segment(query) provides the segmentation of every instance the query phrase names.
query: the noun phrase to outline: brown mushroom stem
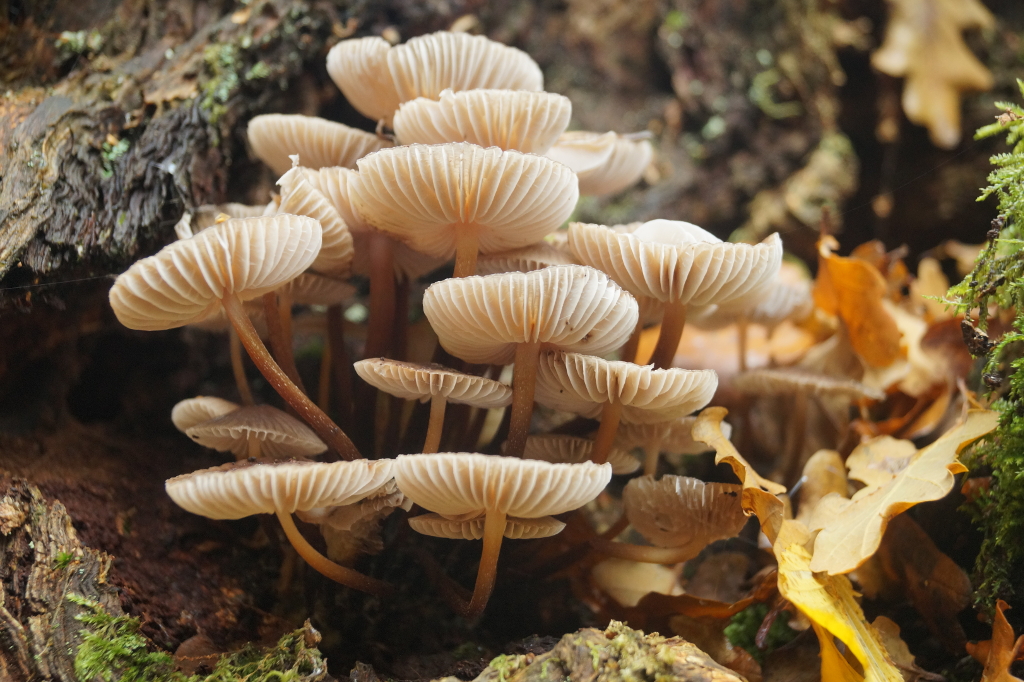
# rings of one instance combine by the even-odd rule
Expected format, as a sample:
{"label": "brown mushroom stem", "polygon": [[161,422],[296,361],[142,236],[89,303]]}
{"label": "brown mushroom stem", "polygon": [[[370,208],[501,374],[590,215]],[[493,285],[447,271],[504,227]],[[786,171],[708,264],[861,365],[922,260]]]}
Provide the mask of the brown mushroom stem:
{"label": "brown mushroom stem", "polygon": [[259,459],[261,454],[261,440],[251,433],[247,437],[247,457],[251,459]]}
{"label": "brown mushroom stem", "polygon": [[241,302],[236,295],[232,294],[222,300],[226,316],[236,330],[240,340],[256,366],[271,385],[281,396],[314,430],[324,442],[346,460],[361,459],[361,455],[349,437],[314,403],[294,384],[276,363],[259,337],[245,313]]}
{"label": "brown mushroom stem", "polygon": [[369,234],[370,281],[369,312],[366,343],[363,355],[367,357],[380,357],[385,355],[392,335],[395,303],[395,283],[393,259],[394,243],[389,236],[372,230]]}
{"label": "brown mushroom stem", "polygon": [[610,541],[605,539],[591,541],[595,551],[607,556],[644,563],[661,564],[674,564],[681,563],[695,557],[700,552],[694,552],[691,547],[667,548],[637,545]]}
{"label": "brown mushroom stem", "polygon": [[485,519],[482,552],[472,598],[469,603],[464,609],[460,609],[460,615],[468,619],[473,619],[480,615],[485,608],[494,586],[496,577],[498,559],[506,525],[506,513],[492,510],[488,510]]}
{"label": "brown mushroom stem", "polygon": [[263,301],[268,331],[274,357],[278,365],[295,385],[305,394],[305,389],[302,382],[295,364],[292,340],[286,329],[281,313],[276,292],[269,292],[263,296]]}
{"label": "brown mushroom stem", "polygon": [[737,322],[738,345],[739,363],[739,370],[744,373],[747,369],[748,325],[747,319],[743,318]]}
{"label": "brown mushroom stem", "polygon": [[605,404],[602,410],[600,426],[594,440],[591,456],[591,461],[598,464],[605,464],[611,451],[620,421],[622,409],[622,402],[610,402]]}
{"label": "brown mushroom stem", "polygon": [[522,457],[533,411],[537,370],[540,352],[540,343],[518,343],[515,354],[512,386],[513,394],[511,409],[511,418],[506,449],[507,456]]}
{"label": "brown mushroom stem", "polygon": [[393,587],[388,583],[377,580],[351,569],[339,565],[324,556],[311,545],[298,530],[290,513],[278,510],[276,514],[289,541],[299,555],[312,567],[323,575],[336,582],[354,589],[376,595],[385,595],[393,592]]}
{"label": "brown mushroom stem", "polygon": [[651,361],[658,369],[670,367],[678,348],[685,325],[687,310],[686,304],[677,301],[666,303],[659,336],[656,346],[651,357]]}
{"label": "brown mushroom stem", "polygon": [[638,321],[631,335],[627,341],[622,347],[620,351],[620,360],[627,362],[635,362],[639,346],[639,342],[643,331],[643,320],[642,317]]}
{"label": "brown mushroom stem", "polygon": [[331,349],[331,360],[333,379],[336,385],[335,398],[335,405],[338,411],[339,418],[342,428],[351,428],[351,407],[352,391],[351,372],[352,364],[346,348],[344,337],[344,321],[342,308],[338,305],[332,305],[327,308],[327,342]]}
{"label": "brown mushroom stem", "polygon": [[660,452],[660,447],[656,445],[646,445],[644,448],[645,459],[644,457],[644,475],[656,475]]}
{"label": "brown mushroom stem", "polygon": [[329,343],[325,343],[322,351],[320,369],[318,381],[318,387],[317,404],[325,412],[329,411],[331,375],[332,365],[331,347]]}
{"label": "brown mushroom stem", "polygon": [[435,395],[431,397],[430,419],[428,428],[422,451],[422,453],[428,454],[437,452],[440,443],[447,401],[445,397],[441,395]]}
{"label": "brown mushroom stem", "polygon": [[229,343],[230,355],[234,377],[242,404],[246,406],[250,406],[254,405],[254,401],[245,371],[244,365],[241,352],[241,344],[237,333],[233,327],[229,327]]}
{"label": "brown mushroom stem", "polygon": [[622,513],[619,519],[611,526],[607,530],[600,534],[600,538],[608,540],[613,540],[621,534],[630,524],[629,520],[625,513]]}
{"label": "brown mushroom stem", "polygon": [[453,278],[459,278],[475,275],[479,244],[479,228],[475,225],[460,225],[456,230],[456,252]]}
{"label": "brown mushroom stem", "polygon": [[809,404],[808,394],[804,392],[798,392],[793,395],[792,409],[788,419],[788,431],[782,458],[772,475],[781,482],[791,480],[800,474],[801,466],[801,457],[804,446]]}

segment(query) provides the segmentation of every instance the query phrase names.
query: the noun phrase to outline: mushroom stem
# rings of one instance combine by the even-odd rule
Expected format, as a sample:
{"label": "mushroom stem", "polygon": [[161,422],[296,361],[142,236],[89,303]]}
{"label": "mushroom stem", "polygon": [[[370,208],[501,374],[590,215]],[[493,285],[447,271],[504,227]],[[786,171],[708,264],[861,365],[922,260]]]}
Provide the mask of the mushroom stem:
{"label": "mushroom stem", "polygon": [[428,428],[422,451],[422,453],[436,453],[440,443],[447,401],[445,397],[441,395],[435,395],[431,397],[430,419]]}
{"label": "mushroom stem", "polygon": [[658,340],[650,361],[659,369],[670,367],[678,348],[685,324],[687,312],[686,304],[676,301],[666,303]]}
{"label": "mushroom stem", "polygon": [[789,428],[782,459],[773,474],[780,482],[791,480],[800,474],[801,457],[804,446],[809,403],[808,394],[803,392],[798,392],[793,395],[792,411],[789,416]]}
{"label": "mushroom stem", "polygon": [[392,335],[395,303],[395,282],[393,260],[394,243],[391,238],[382,233],[371,231],[369,238],[370,277],[369,312],[367,335],[363,357],[379,357],[385,355]]}
{"label": "mushroom stem", "polygon": [[459,278],[475,275],[479,244],[479,228],[475,225],[461,225],[456,228],[456,252],[453,278]]}
{"label": "mushroom stem", "polygon": [[276,292],[270,292],[262,296],[269,335],[274,356],[278,365],[295,385],[305,394],[305,389],[302,382],[295,364],[291,336],[287,333],[281,313]]}
{"label": "mushroom stem", "polygon": [[326,413],[329,409],[332,362],[331,347],[330,343],[325,343],[322,351],[320,369],[318,383],[318,391],[317,404]]}
{"label": "mushroom stem", "polygon": [[613,542],[605,539],[592,540],[593,549],[598,553],[609,556],[643,563],[662,564],[677,564],[693,558],[700,552],[694,552],[691,547],[666,548],[628,544],[628,543]]}
{"label": "mushroom stem", "polygon": [[640,338],[642,334],[644,321],[642,317],[637,321],[635,328],[625,345],[623,345],[620,351],[620,360],[627,362],[635,362],[639,345]]}
{"label": "mushroom stem", "polygon": [[247,457],[253,459],[259,459],[261,454],[261,443],[259,439],[254,436],[251,432],[247,437]]}
{"label": "mushroom stem", "polygon": [[391,593],[394,588],[388,583],[377,580],[351,569],[339,565],[324,556],[311,545],[298,530],[290,513],[277,509],[276,514],[289,541],[299,555],[313,568],[330,579],[340,584],[368,593],[378,595],[385,595]]}
{"label": "mushroom stem", "polygon": [[254,401],[245,371],[241,351],[241,345],[238,335],[233,326],[229,327],[229,343],[230,355],[234,377],[242,404],[246,406],[250,406],[254,405]]}
{"label": "mushroom stem", "polygon": [[352,365],[344,342],[344,323],[342,307],[338,305],[332,305],[327,308],[327,340],[331,350],[331,363],[333,370],[333,379],[336,384],[336,392],[335,403],[342,427],[351,428],[351,369]]}
{"label": "mushroom stem", "polygon": [[517,344],[514,362],[512,390],[511,418],[506,449],[507,456],[522,457],[533,411],[536,377],[540,351],[540,342]]}
{"label": "mushroom stem", "polygon": [[594,441],[591,456],[591,461],[598,464],[603,464],[607,462],[620,421],[622,409],[622,402],[608,402],[603,406],[600,425]]}
{"label": "mushroom stem", "polygon": [[482,552],[473,594],[469,603],[464,609],[460,609],[460,615],[468,619],[473,619],[480,615],[485,608],[495,584],[497,564],[506,524],[506,513],[489,509],[486,514],[484,529]]}
{"label": "mushroom stem", "polygon": [[222,300],[226,315],[238,334],[240,340],[256,366],[271,385],[281,396],[314,430],[323,441],[337,452],[343,459],[350,460],[363,458],[358,450],[346,434],[290,380],[273,359],[245,314],[241,302],[236,295],[230,294]]}
{"label": "mushroom stem", "polygon": [[657,445],[651,445],[649,444],[644,447],[645,458],[644,459],[644,475],[656,475],[660,452],[660,447]]}
{"label": "mushroom stem", "polygon": [[747,357],[748,335],[748,323],[745,318],[741,318],[737,323],[738,344],[739,364],[739,371],[744,372],[747,370]]}
{"label": "mushroom stem", "polygon": [[607,540],[613,540],[621,534],[630,524],[629,520],[626,514],[623,512],[618,520],[604,532],[600,534],[600,538]]}

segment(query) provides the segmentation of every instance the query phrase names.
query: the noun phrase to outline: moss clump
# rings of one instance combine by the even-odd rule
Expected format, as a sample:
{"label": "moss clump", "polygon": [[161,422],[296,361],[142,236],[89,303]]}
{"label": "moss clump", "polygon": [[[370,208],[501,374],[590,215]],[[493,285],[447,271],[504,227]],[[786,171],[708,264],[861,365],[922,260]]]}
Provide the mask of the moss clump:
{"label": "moss clump", "polygon": [[740,647],[747,651],[757,662],[763,664],[765,656],[781,646],[793,640],[799,634],[788,625],[789,611],[783,611],[773,622],[768,632],[764,649],[759,649],[755,642],[756,635],[768,613],[768,606],[764,604],[754,604],[733,616],[723,632],[734,647]]}
{"label": "moss clump", "polygon": [[220,658],[209,675],[185,675],[174,670],[174,660],[167,652],[153,650],[150,643],[140,632],[140,621],[128,616],[111,616],[97,602],[78,595],[69,595],[67,600],[86,609],[75,618],[83,623],[82,638],[74,663],[76,675],[82,681],[127,682],[249,682],[257,680],[271,682],[317,682],[326,678],[326,663],[316,647],[320,637],[307,622],[303,628],[287,634],[273,648],[261,650],[251,645]]}
{"label": "moss clump", "polygon": [[[949,291],[948,298],[958,313],[966,316],[962,326],[965,340],[973,356],[987,358],[982,376],[987,389],[998,397],[993,406],[1001,412],[1000,425],[964,458],[970,468],[985,466],[991,470],[991,485],[964,507],[983,532],[983,543],[976,564],[977,602],[989,608],[998,597],[1012,602],[1023,596],[1024,580],[1024,372],[1019,371],[1024,365],[1024,187],[1024,108],[1012,103],[997,103],[1002,112],[994,123],[979,130],[976,137],[981,138],[1006,133],[1010,151],[991,157],[996,168],[989,176],[989,186],[983,190],[979,200],[996,196],[1000,214],[994,221],[987,246],[980,255],[971,274]],[[1011,327],[997,342],[988,338],[989,306],[1014,315]],[[1017,81],[1024,96],[1024,81]]]}

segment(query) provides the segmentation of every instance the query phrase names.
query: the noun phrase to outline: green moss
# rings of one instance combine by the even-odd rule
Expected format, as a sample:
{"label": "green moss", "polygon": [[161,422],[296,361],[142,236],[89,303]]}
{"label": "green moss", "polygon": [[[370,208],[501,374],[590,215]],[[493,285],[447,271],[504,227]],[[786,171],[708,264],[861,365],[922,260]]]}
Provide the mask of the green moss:
{"label": "green moss", "polygon": [[489,667],[497,673],[497,678],[498,682],[507,682],[522,666],[525,661],[526,657],[518,655],[499,655],[489,662]]}
{"label": "green moss", "polygon": [[74,555],[68,552],[60,551],[54,559],[54,568],[57,570],[61,570],[67,568],[75,559]]}
{"label": "green moss", "polygon": [[[996,196],[1000,215],[994,220],[987,247],[982,251],[971,274],[949,291],[947,298],[958,314],[966,315],[963,330],[972,356],[986,359],[982,377],[988,390],[995,398],[994,407],[1001,412],[999,427],[963,457],[969,468],[988,467],[991,471],[991,486],[964,506],[982,531],[983,541],[976,565],[976,601],[990,609],[998,597],[1011,602],[1024,597],[1024,372],[1019,371],[1024,365],[1024,197],[1024,108],[1012,103],[997,103],[1001,111],[996,122],[979,130],[976,137],[981,138],[1005,133],[1011,150],[991,157],[995,169],[989,176],[989,186],[983,190],[979,200]],[[1011,328],[1000,338],[992,341],[987,334],[990,307],[1014,314]],[[1024,96],[1024,81],[1017,81]]]}
{"label": "green moss", "polygon": [[82,642],[76,655],[74,664],[76,675],[84,682],[221,682],[317,682],[326,678],[326,663],[316,646],[320,636],[307,624],[303,627],[282,637],[274,648],[262,650],[248,644],[242,650],[220,657],[211,674],[188,676],[174,670],[174,660],[168,653],[153,649],[152,645],[140,632],[140,621],[128,616],[113,616],[106,612],[99,603],[79,595],[71,594],[67,599],[85,610],[75,618],[85,626],[81,632]]}
{"label": "green moss", "polygon": [[101,155],[103,166],[101,172],[101,177],[108,178],[113,175],[113,167],[115,162],[127,153],[130,147],[130,141],[127,139],[122,139],[112,144],[107,141],[103,141]]}
{"label": "green moss", "polygon": [[729,642],[735,647],[740,647],[746,650],[758,663],[763,663],[766,655],[795,638],[798,633],[788,626],[789,613],[784,611],[776,618],[769,629],[764,649],[759,649],[755,642],[756,635],[768,613],[768,606],[764,604],[754,604],[733,616],[724,631]]}

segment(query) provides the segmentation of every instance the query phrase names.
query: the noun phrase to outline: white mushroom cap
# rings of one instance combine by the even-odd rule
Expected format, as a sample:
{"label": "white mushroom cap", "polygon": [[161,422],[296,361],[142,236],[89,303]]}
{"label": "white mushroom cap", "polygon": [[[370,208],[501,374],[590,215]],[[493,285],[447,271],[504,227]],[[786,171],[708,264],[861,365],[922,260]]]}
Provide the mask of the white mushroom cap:
{"label": "white mushroom cap", "polygon": [[[672,420],[650,423],[621,423],[616,434],[615,445],[620,448],[629,449],[636,447],[657,447],[659,451],[671,455],[693,455],[713,450],[713,448],[692,438],[692,427],[696,420],[695,416],[687,416]],[[730,423],[722,422],[721,429],[724,436],[730,439],[732,431]]]}
{"label": "white mushroom cap", "polygon": [[481,408],[496,408],[510,405],[513,393],[509,386],[487,378],[464,373],[435,364],[424,365],[383,358],[373,358],[359,361],[353,364],[357,374],[371,385],[391,395],[408,400],[426,400],[434,396],[443,396],[449,402],[466,404]]}
{"label": "white mushroom cap", "polygon": [[296,167],[286,173],[277,181],[281,189],[281,203],[278,212],[308,216],[318,220],[322,228],[322,247],[310,268],[319,272],[338,277],[346,277],[349,273],[354,255],[353,238],[344,220],[328,199],[309,182],[304,172]]}
{"label": "white mushroom cap", "polygon": [[[478,540],[483,539],[485,518],[481,517],[461,521],[447,519],[438,514],[428,513],[408,519],[410,527],[416,532],[430,536],[451,539]],[[538,518],[524,519],[508,517],[506,521],[504,536],[510,539],[533,539],[549,537],[558,534],[566,525],[550,516]]]}
{"label": "white mushroom cap", "polygon": [[[557,463],[578,463],[590,461],[593,448],[593,440],[557,434],[527,436],[523,457],[524,459],[539,460]],[[640,462],[628,452],[619,448],[611,448],[607,460],[612,467],[612,474],[619,475],[632,473],[639,468]]]}
{"label": "white mushroom cap", "polygon": [[357,161],[359,171],[350,194],[351,201],[366,222],[404,242],[417,251],[439,258],[450,258],[456,251],[456,226],[474,226],[479,232],[479,250],[485,253],[508,250],[532,244],[558,228],[572,214],[578,197],[576,176],[567,168],[544,157],[461,142],[441,145],[413,145],[381,150]]}
{"label": "white mushroom cap", "polygon": [[208,396],[197,396],[197,397],[184,400],[177,403],[172,410],[171,415],[172,422],[179,431],[184,432],[191,427],[239,409],[240,405],[220,398]]}
{"label": "white mushroom cap", "polygon": [[351,285],[333,278],[306,272],[300,275],[276,290],[280,293],[288,295],[293,303],[299,305],[339,305],[354,298],[357,290]]}
{"label": "white mushroom cap", "polygon": [[233,294],[244,300],[252,299],[274,290],[310,267],[320,250],[322,229],[312,218],[290,215],[278,215],[270,217],[229,220],[203,231],[191,238],[174,242],[153,256],[139,260],[117,278],[109,294],[111,305],[120,322],[128,328],[147,331],[173,328],[200,321],[212,315],[221,305],[221,299]]}
{"label": "white mushroom cap", "polygon": [[577,353],[559,351],[542,355],[538,365],[536,381],[536,401],[552,408],[576,413],[589,417],[597,417],[606,403],[622,403],[622,422],[650,422],[676,419],[706,405],[713,396],[718,384],[717,375],[713,370],[655,369],[652,365],[642,366],[627,362],[605,360],[601,358]]}
{"label": "white mushroom cap", "polygon": [[689,477],[667,475],[656,481],[649,475],[630,480],[623,492],[624,510],[632,526],[652,544],[665,548],[692,547],[694,557],[707,545],[717,540],[732,537],[738,534],[747,521],[741,505],[741,486],[736,484],[708,483]]}
{"label": "white mushroom cap", "polygon": [[551,267],[528,273],[510,273],[443,280],[428,287],[423,297],[423,309],[442,346],[455,356],[474,363],[507,364],[515,357],[515,344],[540,342],[546,347],[598,354],[614,351],[625,342],[635,326],[638,315],[636,301],[600,271],[582,266],[568,265]]}
{"label": "white mushroom cap", "polygon": [[792,282],[776,280],[768,283],[764,288],[752,291],[748,295],[721,305],[710,306],[700,314],[689,317],[687,321],[702,329],[715,330],[735,323],[741,319],[771,328],[775,327],[788,319],[805,319],[812,311],[814,306],[811,294],[810,283],[806,281]]}
{"label": "white mushroom cap", "polygon": [[487,90],[479,89],[458,92],[444,91],[437,100],[422,97],[402,104],[394,117],[394,132],[402,144],[439,144],[464,141],[484,147],[496,147],[529,153],[542,154],[552,146],[569,123],[572,107],[568,98],[552,93],[517,90]]}
{"label": "white mushroom cap", "polygon": [[564,265],[579,264],[567,249],[561,249],[546,242],[539,243],[513,250],[488,254],[481,254],[477,262],[477,274],[482,275],[498,274],[509,272],[528,272],[556,265]]}
{"label": "white mushroom cap", "polygon": [[308,426],[283,411],[268,405],[257,405],[241,407],[209,420],[193,425],[185,430],[185,434],[201,445],[223,452],[230,452],[241,459],[247,456],[249,439],[259,440],[261,458],[278,459],[309,457],[326,451],[327,447]]}
{"label": "white mushroom cap", "polygon": [[599,196],[617,193],[638,182],[653,158],[653,148],[648,140],[619,135],[613,132],[601,133],[582,131],[574,131],[563,134],[545,155],[570,167],[578,176],[581,195]]}
{"label": "white mushroom cap", "polygon": [[316,117],[300,115],[265,114],[254,117],[248,124],[247,132],[249,141],[257,157],[266,164],[278,175],[283,175],[292,167],[291,156],[299,155],[304,166],[314,169],[332,166],[354,167],[356,159],[381,148],[393,146],[390,142],[375,135],[338,123]]}
{"label": "white mushroom cap", "polygon": [[218,223],[218,218],[225,216],[229,218],[240,218],[259,217],[265,215],[266,206],[252,206],[230,202],[222,204],[214,205],[207,204],[199,207],[191,214],[186,212],[175,226],[175,234],[180,239],[187,239],[204,230]]}
{"label": "white mushroom cap", "polygon": [[167,481],[164,487],[173,501],[187,511],[215,519],[237,519],[260,513],[305,511],[318,507],[339,506],[356,502],[382,486],[391,478],[393,459],[341,461],[329,463],[307,462],[239,462],[178,476]]}
{"label": "white mushroom cap", "polygon": [[611,466],[607,464],[555,464],[534,460],[468,453],[437,453],[439,454],[401,455],[395,460],[394,474],[399,489],[416,504],[446,517],[458,519],[474,518],[492,510],[521,518],[538,518],[577,509],[593,499],[604,489],[611,477]]}
{"label": "white mushroom cap", "polygon": [[609,160],[615,147],[618,136],[614,131],[601,134],[587,131],[571,131],[562,134],[556,142],[544,155],[549,158],[568,166],[577,174],[599,168]]}
{"label": "white mushroom cap", "polygon": [[735,375],[732,379],[731,386],[742,393],[766,396],[802,393],[817,395],[843,396],[851,400],[867,399],[880,400],[884,398],[884,392],[851,379],[838,378],[792,369],[756,369]]}
{"label": "white mushroom cap", "polygon": [[378,35],[341,41],[330,50],[327,59],[327,72],[352,106],[358,111],[372,120],[389,120],[401,102],[388,69],[387,60],[392,46]]}
{"label": "white mushroom cap", "polygon": [[626,289],[638,296],[648,296],[663,301],[697,305],[720,304],[745,295],[752,290],[765,286],[778,272],[782,256],[782,242],[776,233],[756,245],[722,242],[699,227],[679,221],[658,220],[646,223],[631,233],[619,232],[600,225],[572,223],[569,228],[569,245],[575,256],[582,262],[607,272]]}

